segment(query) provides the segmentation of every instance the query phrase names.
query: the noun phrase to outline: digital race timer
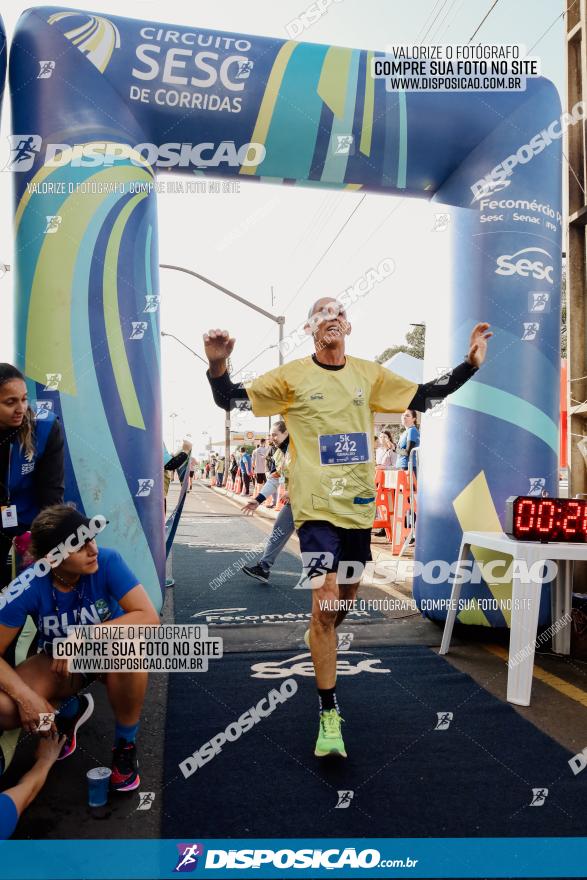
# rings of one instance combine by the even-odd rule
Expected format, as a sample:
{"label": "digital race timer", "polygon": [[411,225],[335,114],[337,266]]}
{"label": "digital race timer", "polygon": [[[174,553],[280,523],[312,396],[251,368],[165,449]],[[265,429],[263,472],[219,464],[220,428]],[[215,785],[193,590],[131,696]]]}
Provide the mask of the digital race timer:
{"label": "digital race timer", "polygon": [[506,519],[505,532],[519,540],[550,542],[587,542],[587,500],[528,496],[511,496],[506,503]]}

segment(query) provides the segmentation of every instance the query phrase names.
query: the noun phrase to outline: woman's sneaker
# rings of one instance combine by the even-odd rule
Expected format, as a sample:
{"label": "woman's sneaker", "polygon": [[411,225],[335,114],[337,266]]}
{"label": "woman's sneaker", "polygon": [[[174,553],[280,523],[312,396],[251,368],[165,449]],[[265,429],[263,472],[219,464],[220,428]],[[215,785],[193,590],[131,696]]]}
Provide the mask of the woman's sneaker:
{"label": "woman's sneaker", "polygon": [[140,784],[140,777],[138,771],[138,761],[136,747],[134,743],[130,743],[121,738],[113,749],[112,768],[112,773],[110,785],[113,790],[121,792],[134,791]]}
{"label": "woman's sneaker", "polygon": [[66,735],[66,741],[57,760],[62,760],[72,755],[77,746],[77,730],[92,716],[94,709],[94,700],[90,693],[78,694],[79,708],[75,715],[68,717],[64,717],[58,713],[55,722],[59,735]]}

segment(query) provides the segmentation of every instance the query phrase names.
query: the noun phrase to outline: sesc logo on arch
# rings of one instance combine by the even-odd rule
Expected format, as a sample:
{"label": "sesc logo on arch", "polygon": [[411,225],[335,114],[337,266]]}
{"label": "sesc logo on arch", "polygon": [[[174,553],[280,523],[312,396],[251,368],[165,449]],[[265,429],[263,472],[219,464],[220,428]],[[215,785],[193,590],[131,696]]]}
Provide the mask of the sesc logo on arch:
{"label": "sesc logo on arch", "polygon": [[[292,676],[313,677],[315,673],[310,653],[303,653],[281,661],[269,661],[256,663],[251,666],[251,677],[263,679],[278,679],[287,678]],[[356,651],[345,651],[344,659],[337,658],[337,676],[353,676],[363,673],[390,674],[392,670],[381,667],[381,660],[366,652]]]}
{"label": "sesc logo on arch", "polygon": [[517,275],[523,278],[531,278],[537,281],[544,280],[553,285],[552,271],[553,273],[552,257],[545,249],[534,247],[529,247],[520,250],[511,255],[501,255],[496,259],[497,267],[494,273],[505,276]]}

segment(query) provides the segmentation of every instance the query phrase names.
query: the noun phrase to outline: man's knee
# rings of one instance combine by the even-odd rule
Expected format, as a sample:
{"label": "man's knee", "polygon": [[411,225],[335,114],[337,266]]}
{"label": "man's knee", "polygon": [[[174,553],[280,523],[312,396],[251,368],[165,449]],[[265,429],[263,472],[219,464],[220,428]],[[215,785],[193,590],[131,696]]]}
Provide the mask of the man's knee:
{"label": "man's knee", "polygon": [[312,620],[319,626],[325,629],[334,628],[338,612],[339,601],[338,592],[323,592],[318,600],[317,596],[312,613]]}
{"label": "man's knee", "polygon": [[340,598],[345,600],[347,602],[355,599],[360,585],[359,581],[349,584],[339,586],[339,590]]}

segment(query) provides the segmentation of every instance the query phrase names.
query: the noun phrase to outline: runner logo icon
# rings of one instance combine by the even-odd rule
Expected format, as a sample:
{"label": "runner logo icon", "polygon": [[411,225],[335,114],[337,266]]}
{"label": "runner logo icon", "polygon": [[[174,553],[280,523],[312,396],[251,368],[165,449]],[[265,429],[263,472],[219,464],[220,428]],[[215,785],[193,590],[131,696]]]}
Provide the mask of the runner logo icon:
{"label": "runner logo icon", "polygon": [[197,866],[199,857],[203,855],[204,849],[202,844],[196,843],[183,843],[177,844],[178,854],[178,861],[174,871],[177,872],[193,872]]}
{"label": "runner logo icon", "polygon": [[532,788],[532,799],[529,806],[537,806],[535,807],[543,806],[545,802],[549,792],[548,788]]}
{"label": "runner logo icon", "polygon": [[354,796],[354,791],[350,790],[341,790],[337,791],[338,801],[335,807],[337,809],[346,809],[349,807]]}
{"label": "runner logo icon", "polygon": [[55,61],[51,60],[44,60],[39,62],[40,71],[37,76],[37,79],[50,78],[52,74],[55,69]]}
{"label": "runner logo icon", "polygon": [[446,730],[449,728],[450,724],[453,719],[453,712],[437,712],[437,722],[435,730]]}

